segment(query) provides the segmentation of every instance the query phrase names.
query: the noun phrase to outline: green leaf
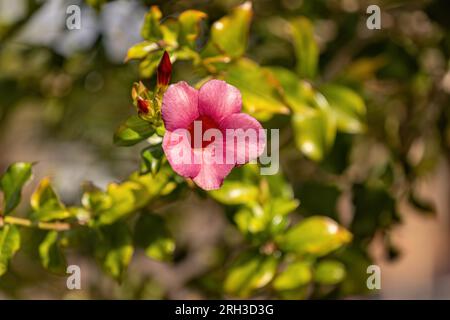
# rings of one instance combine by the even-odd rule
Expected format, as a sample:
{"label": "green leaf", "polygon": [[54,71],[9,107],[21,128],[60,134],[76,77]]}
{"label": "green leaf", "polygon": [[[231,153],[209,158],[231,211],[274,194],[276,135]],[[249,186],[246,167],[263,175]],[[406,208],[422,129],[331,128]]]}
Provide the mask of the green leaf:
{"label": "green leaf", "polygon": [[334,285],[340,283],[345,278],[346,274],[345,266],[341,262],[334,260],[323,260],[318,263],[315,269],[314,274],[314,281],[321,284],[328,285]]}
{"label": "green leaf", "polygon": [[169,17],[165,19],[164,23],[160,25],[160,27],[162,34],[163,46],[165,49],[178,47],[178,38],[180,30],[180,26],[177,20],[173,18]]}
{"label": "green leaf", "polygon": [[132,243],[132,237],[128,228],[127,224],[122,221],[116,223],[108,226],[101,227],[99,231],[99,239],[96,248],[96,256],[100,261],[104,271],[115,279],[121,281],[122,277],[128,266],[132,258],[134,250]]}
{"label": "green leaf", "polygon": [[98,222],[100,225],[111,224],[123,217],[137,210],[144,204],[147,199],[147,192],[141,184],[127,180],[126,182],[119,184],[112,183],[108,185],[107,192],[111,200],[110,206],[104,210],[98,212]]}
{"label": "green leaf", "polygon": [[256,254],[247,254],[240,257],[236,262],[229,270],[224,283],[224,289],[227,294],[245,298],[250,296],[252,292],[265,286],[272,280],[275,274],[278,262],[276,258],[272,256],[264,256]]}
{"label": "green leaf", "polygon": [[142,141],[151,136],[154,132],[153,126],[148,122],[142,119],[138,116],[135,115],[128,118],[124,124],[119,127],[114,135],[114,144],[121,146],[131,146],[136,144]]}
{"label": "green leaf", "polygon": [[196,41],[200,33],[200,25],[201,21],[207,18],[207,15],[203,12],[195,10],[187,10],[182,12],[178,18],[178,21],[180,25],[180,32],[179,39],[181,45],[185,45],[194,50],[196,46]]}
{"label": "green leaf", "polygon": [[41,261],[43,267],[49,271],[63,276],[66,272],[67,267],[67,263],[64,255],[61,249],[58,239],[59,237],[58,232],[54,231],[49,231],[46,236],[39,246],[39,253]]}
{"label": "green leaf", "polygon": [[145,174],[150,173],[154,175],[158,172],[161,166],[163,159],[164,153],[160,144],[152,146],[145,149],[141,152],[141,156],[142,160],[141,165],[141,171],[140,169],[141,174]]}
{"label": "green leaf", "polygon": [[142,37],[146,40],[157,41],[162,38],[162,32],[160,26],[160,21],[162,14],[158,6],[152,6],[149,11],[145,16],[143,25],[141,29],[141,33]]}
{"label": "green leaf", "polygon": [[221,203],[228,205],[232,205],[247,204],[256,201],[258,196],[259,191],[257,187],[253,185],[236,181],[225,181],[221,188],[216,190],[210,191],[209,193],[211,197]]}
{"label": "green leaf", "polygon": [[174,182],[170,180],[174,176],[174,172],[168,164],[162,166],[158,172],[158,173],[154,175],[150,174],[146,174],[142,175],[136,172],[131,175],[128,180],[139,184],[143,186],[147,194],[140,193],[139,197],[142,205],[144,205],[161,195],[166,195],[168,191],[173,190],[173,186]]}
{"label": "green leaf", "polygon": [[310,79],[314,78],[317,73],[318,60],[319,56],[319,51],[318,46],[314,38],[314,28],[310,20],[304,17],[300,17],[290,21],[292,41],[294,46],[297,61],[296,70],[300,77]]}
{"label": "green leaf", "polygon": [[21,198],[21,192],[22,188],[27,181],[31,178],[32,174],[32,163],[18,162],[10,165],[6,171],[0,179],[0,188],[4,194],[4,215],[6,215],[12,211],[19,203]]}
{"label": "green leaf", "polygon": [[146,79],[151,78],[156,71],[159,64],[161,60],[163,53],[163,51],[159,51],[157,52],[153,52],[153,53],[146,56],[144,60],[143,59],[139,65],[139,73],[141,77]]}
{"label": "green leaf", "polygon": [[159,46],[154,42],[148,41],[144,41],[134,45],[128,50],[127,55],[125,59],[125,62],[130,60],[133,59],[140,59],[145,58],[148,54],[153,52],[159,49]]}
{"label": "green leaf", "polygon": [[169,261],[172,259],[175,248],[175,243],[174,238],[170,237],[163,219],[156,215],[146,213],[142,213],[135,226],[134,236],[136,244],[145,249],[146,256],[159,261]]}
{"label": "green leaf", "polygon": [[332,219],[326,217],[314,216],[303,220],[299,223],[290,228],[287,232],[276,239],[281,249],[288,252],[293,252],[302,255],[308,254],[316,256],[323,256],[339,248],[343,245],[351,241],[352,237],[351,233],[339,225]]}
{"label": "green leaf", "polygon": [[294,112],[292,119],[292,126],[294,131],[295,139],[298,149],[311,159],[317,161],[324,159],[325,153],[332,147],[336,134],[336,122],[335,115],[332,110],[325,97],[314,89],[309,83],[299,79],[297,75],[287,69],[276,67],[268,68],[282,87],[282,94],[284,99]]}
{"label": "green leaf", "polygon": [[7,224],[0,228],[0,277],[7,271],[9,262],[13,257],[20,247],[20,234],[18,229],[16,226]]}
{"label": "green leaf", "polygon": [[205,56],[220,55],[225,54],[232,58],[236,58],[242,56],[245,52],[247,45],[251,20],[253,12],[251,2],[248,1],[235,8],[231,14],[224,17],[217,21],[212,25],[209,43],[207,45],[205,49]]}
{"label": "green leaf", "polygon": [[328,101],[333,112],[336,118],[338,130],[348,133],[360,133],[365,132],[366,128],[364,121],[364,117],[366,113],[366,109],[364,101],[359,95],[349,88],[342,86],[329,84],[321,87],[321,91]]}
{"label": "green leaf", "polygon": [[246,206],[241,208],[235,213],[234,220],[242,233],[246,234],[247,233],[255,234],[261,232],[262,232],[266,229],[271,217],[264,212],[264,209],[258,205],[254,205],[250,207]]}
{"label": "green leaf", "polygon": [[225,76],[225,80],[229,83],[235,86],[241,91],[244,111],[256,117],[261,120],[268,120],[275,114],[288,114],[290,109],[283,103],[279,94],[279,83],[270,71],[261,67],[251,60],[242,58],[230,65]]}
{"label": "green leaf", "polygon": [[290,263],[282,272],[278,274],[274,280],[273,284],[274,288],[278,291],[287,290],[291,290],[302,286],[307,284],[311,282],[312,278],[311,263],[304,261],[295,261],[297,262]]}
{"label": "green leaf", "polygon": [[274,198],[273,198],[269,201],[269,205],[271,206],[271,211],[274,214],[283,216],[293,211],[300,205],[300,201],[296,199]]}
{"label": "green leaf", "polygon": [[49,178],[45,178],[40,181],[40,183],[34,193],[32,194],[30,202],[32,210],[32,217],[34,220],[47,221],[62,219],[65,219],[71,216],[70,211],[66,210],[65,206],[62,203],[52,187]]}
{"label": "green leaf", "polygon": [[323,95],[316,91],[312,85],[308,82],[300,79],[297,74],[287,69],[280,67],[266,67],[274,76],[281,86],[283,91],[282,93],[283,97],[294,112],[302,112],[306,109],[314,108],[317,109],[329,109],[329,105],[328,102]]}
{"label": "green leaf", "polygon": [[112,207],[113,201],[112,197],[105,192],[95,186],[89,183],[85,188],[85,192],[83,194],[81,201],[83,207],[94,213],[99,213]]}
{"label": "green leaf", "polygon": [[329,115],[323,109],[306,109],[302,112],[295,112],[292,118],[292,125],[294,132],[296,145],[299,150],[309,158],[315,161],[319,161],[323,159],[326,153],[330,148],[334,141],[336,130],[334,119],[329,117]]}

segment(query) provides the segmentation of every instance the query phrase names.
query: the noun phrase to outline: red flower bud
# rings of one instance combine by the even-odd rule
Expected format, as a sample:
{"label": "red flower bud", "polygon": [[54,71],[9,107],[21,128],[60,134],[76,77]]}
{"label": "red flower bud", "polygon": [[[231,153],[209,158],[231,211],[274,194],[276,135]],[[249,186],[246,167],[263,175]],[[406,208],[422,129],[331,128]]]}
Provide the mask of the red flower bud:
{"label": "red flower bud", "polygon": [[169,55],[165,50],[157,69],[157,84],[159,87],[163,87],[168,85],[170,81],[172,69],[172,66]]}
{"label": "red flower bud", "polygon": [[148,114],[149,112],[149,105],[148,101],[145,100],[140,97],[138,97],[137,101],[137,105],[139,112],[139,113],[144,114]]}

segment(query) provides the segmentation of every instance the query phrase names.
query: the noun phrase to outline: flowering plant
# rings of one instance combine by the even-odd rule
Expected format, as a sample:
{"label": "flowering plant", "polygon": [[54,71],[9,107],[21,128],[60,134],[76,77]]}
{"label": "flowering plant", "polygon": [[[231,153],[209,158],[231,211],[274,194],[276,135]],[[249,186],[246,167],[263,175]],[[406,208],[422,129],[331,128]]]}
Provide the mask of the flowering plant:
{"label": "flowering plant", "polygon": [[[336,75],[319,75],[320,44],[314,34],[313,22],[304,16],[274,19],[277,41],[290,48],[293,69],[282,63],[264,64],[264,58],[256,59],[257,54],[246,54],[253,14],[252,2],[247,1],[206,28],[208,15],[204,12],[190,9],[165,18],[159,7],[153,5],[145,16],[141,31],[142,41],[129,48],[125,61],[138,67],[139,80],[130,86],[133,112],[114,132],[114,145],[122,147],[142,146],[139,168],[122,181],[110,183],[103,189],[89,183],[84,186],[80,201],[69,204],[62,202],[49,177],[42,179],[31,196],[26,216],[19,211],[23,187],[31,180],[34,163],[20,162],[11,164],[0,178],[3,199],[0,211],[0,276],[5,277],[28,237],[27,229],[36,230],[39,244],[36,248],[42,267],[55,275],[66,275],[68,262],[67,253],[76,248],[96,260],[104,272],[120,283],[127,283],[131,277],[127,271],[132,261],[143,255],[168,267],[176,266],[188,251],[197,251],[195,245],[184,242],[177,224],[185,215],[180,206],[170,212],[172,205],[193,202],[198,210],[205,205],[220,209],[219,219],[225,226],[220,234],[221,243],[213,242],[210,262],[186,284],[203,293],[202,297],[257,297],[294,299],[336,297],[368,293],[365,283],[366,267],[372,263],[367,248],[376,235],[382,236],[389,254],[395,252],[389,237],[391,227],[400,221],[395,202],[397,185],[418,207],[421,203],[414,194],[405,152],[385,159],[373,166],[368,160],[366,147],[373,141],[366,105],[376,99],[367,93],[377,70],[382,64],[379,60],[359,61]],[[351,220],[338,212],[338,203],[343,199],[352,202]],[[349,158],[360,156],[358,162],[367,164],[368,168],[363,174],[355,171]],[[196,228],[195,233],[206,233],[214,220],[208,214],[205,227]],[[170,296],[169,288],[163,286],[161,297]],[[409,178],[401,179],[393,174],[400,170]],[[388,126],[372,125],[376,129]]]}

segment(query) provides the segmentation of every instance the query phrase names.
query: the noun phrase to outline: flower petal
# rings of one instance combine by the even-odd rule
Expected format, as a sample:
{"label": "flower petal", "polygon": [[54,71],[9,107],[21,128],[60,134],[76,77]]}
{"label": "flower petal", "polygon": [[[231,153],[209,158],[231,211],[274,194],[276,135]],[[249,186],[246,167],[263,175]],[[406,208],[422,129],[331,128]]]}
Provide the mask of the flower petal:
{"label": "flower petal", "polygon": [[235,164],[243,164],[255,159],[261,155],[264,150],[266,143],[266,136],[260,123],[254,118],[247,114],[241,113],[229,115],[220,124],[222,131],[225,132],[226,146],[226,155],[228,159],[234,159]]}
{"label": "flower petal", "polygon": [[[201,168],[197,176],[194,177],[193,181],[201,188],[205,190],[214,190],[220,188],[222,184],[224,179],[231,171],[235,165],[225,163],[225,158],[224,154],[225,146],[223,140],[218,140],[213,142],[205,148],[201,149],[195,149],[194,151],[197,155],[202,157],[202,161]],[[219,153],[216,158],[216,152],[220,152]],[[217,159],[220,161],[213,161]]]}
{"label": "flower petal", "polygon": [[218,123],[227,116],[241,111],[242,103],[241,95],[239,90],[233,86],[228,84],[224,81],[218,80],[210,80],[203,85],[199,90],[198,106],[200,115],[208,116],[215,120]]}
{"label": "flower petal", "polygon": [[199,174],[201,167],[200,161],[195,161],[195,155],[191,147],[189,133],[187,129],[178,129],[172,132],[167,130],[164,136],[162,146],[169,163],[175,172],[182,176],[192,178]]}
{"label": "flower petal", "polygon": [[163,97],[162,110],[162,116],[166,130],[173,131],[180,128],[186,128],[199,116],[198,107],[198,91],[189,86],[186,82],[182,81],[169,86]]}

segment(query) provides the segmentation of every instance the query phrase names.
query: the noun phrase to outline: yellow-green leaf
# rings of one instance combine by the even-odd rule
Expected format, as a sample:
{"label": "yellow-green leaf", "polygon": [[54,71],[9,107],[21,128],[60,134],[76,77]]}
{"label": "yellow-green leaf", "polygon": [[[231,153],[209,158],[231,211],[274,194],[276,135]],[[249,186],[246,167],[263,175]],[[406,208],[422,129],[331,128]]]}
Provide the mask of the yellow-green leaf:
{"label": "yellow-green leaf", "polygon": [[224,17],[214,23],[211,29],[210,41],[205,49],[205,55],[209,56],[225,54],[230,57],[235,58],[242,56],[245,52],[247,45],[249,34],[250,24],[253,12],[251,2],[247,1],[233,10],[231,14]]}
{"label": "yellow-green leaf", "polygon": [[127,181],[121,184],[112,183],[108,185],[107,192],[111,199],[111,206],[105,210],[98,213],[98,222],[100,225],[111,224],[141,207],[142,201],[146,201],[146,191],[143,186],[135,182]]}
{"label": "yellow-green leaf", "polygon": [[216,200],[224,204],[229,205],[247,204],[256,201],[258,196],[259,191],[257,187],[253,185],[240,182],[236,181],[225,181],[221,188],[217,190],[210,191],[209,194]]}
{"label": "yellow-green leaf", "polygon": [[309,158],[315,161],[319,161],[323,159],[326,153],[332,145],[334,141],[336,133],[336,128],[335,119],[328,113],[324,110],[318,109],[304,109],[304,111],[294,113],[292,120],[291,119],[297,148]]}
{"label": "yellow-green leaf", "polygon": [[159,49],[159,47],[157,43],[149,41],[144,41],[134,45],[128,50],[127,55],[124,61],[128,61],[132,59],[141,59],[145,58],[148,54],[153,52]]}
{"label": "yellow-green leaf", "polygon": [[292,41],[294,46],[297,61],[296,68],[297,72],[300,77],[310,79],[314,78],[317,72],[317,68],[319,55],[319,51],[317,43],[314,38],[314,27],[310,20],[304,17],[300,17],[290,21]]}
{"label": "yellow-green leaf", "polygon": [[230,65],[225,76],[225,80],[229,83],[235,86],[241,91],[244,111],[263,121],[269,119],[275,114],[288,114],[289,110],[283,102],[279,93],[279,83],[270,71],[261,67],[251,60],[242,58]]}
{"label": "yellow-green leaf", "polygon": [[182,12],[178,18],[178,21],[180,25],[180,32],[179,37],[181,45],[185,45],[192,49],[196,48],[196,41],[199,35],[200,31],[200,25],[201,21],[207,18],[207,15],[203,12],[196,10],[187,10]]}
{"label": "yellow-green leaf", "polygon": [[314,274],[314,281],[321,284],[328,285],[334,285],[339,283],[345,278],[346,274],[345,266],[341,262],[334,260],[323,260],[318,263],[315,269]]}
{"label": "yellow-green leaf", "polygon": [[145,16],[143,25],[141,30],[141,34],[144,39],[154,41],[161,40],[162,34],[160,27],[160,21],[162,14],[158,6],[152,6],[149,11]]}
{"label": "yellow-green leaf", "polygon": [[7,271],[10,260],[11,260],[20,247],[20,235],[19,231],[16,226],[12,225],[5,225],[0,228],[0,277]]}
{"label": "yellow-green leaf", "polygon": [[40,182],[37,188],[31,197],[30,203],[33,211],[31,215],[34,220],[47,221],[62,219],[65,219],[71,216],[70,211],[66,209],[64,205],[60,200],[58,196],[52,187],[51,183],[49,178],[43,178]]}
{"label": "yellow-green leaf", "polygon": [[279,291],[286,290],[291,290],[302,286],[307,284],[312,281],[312,276],[311,263],[304,261],[297,261],[289,264],[282,272],[278,274],[274,280],[273,285],[275,289]]}
{"label": "yellow-green leaf", "polygon": [[275,274],[278,262],[276,258],[272,256],[265,256],[254,254],[248,254],[241,257],[229,270],[224,283],[224,289],[227,294],[244,298],[250,296],[252,292],[265,286],[272,280]]}
{"label": "yellow-green leaf", "polygon": [[321,87],[321,91],[326,98],[330,105],[330,109],[334,114],[336,118],[338,130],[347,133],[361,133],[366,130],[366,126],[364,122],[364,117],[366,113],[366,109],[364,101],[359,95],[349,88],[342,86],[329,84]]}
{"label": "yellow-green leaf", "polygon": [[344,228],[340,226],[333,220],[329,218],[321,216],[314,216],[303,220],[288,230],[285,234],[278,237],[277,242],[282,250],[289,252],[293,252],[302,255],[308,254],[318,256],[323,256],[339,248],[345,244],[351,241],[352,237],[351,233]]}
{"label": "yellow-green leaf", "polygon": [[1,176],[0,181],[0,188],[3,192],[4,196],[4,205],[3,214],[7,214],[11,212],[19,203],[21,198],[21,194],[22,188],[27,181],[31,178],[32,172],[32,163],[19,162],[13,164],[8,167],[5,173]]}
{"label": "yellow-green leaf", "polygon": [[67,263],[59,244],[58,237],[59,237],[58,232],[54,231],[49,231],[46,236],[39,246],[39,253],[42,265],[46,269],[51,272],[62,275],[66,273]]}

